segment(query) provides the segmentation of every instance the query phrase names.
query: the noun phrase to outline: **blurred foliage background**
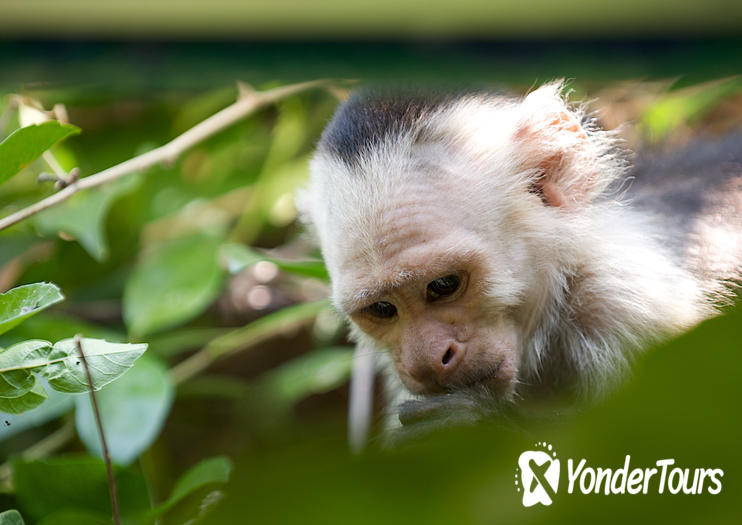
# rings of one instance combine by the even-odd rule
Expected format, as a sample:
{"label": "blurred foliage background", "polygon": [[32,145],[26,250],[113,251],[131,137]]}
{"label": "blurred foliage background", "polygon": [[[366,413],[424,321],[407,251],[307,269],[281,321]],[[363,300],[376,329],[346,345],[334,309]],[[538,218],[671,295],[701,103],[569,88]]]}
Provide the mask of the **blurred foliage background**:
{"label": "blurred foliage background", "polygon": [[[540,82],[567,77],[575,100],[586,99],[604,127],[617,128],[630,148],[681,148],[696,135],[722,136],[738,129],[742,120],[740,3],[729,2],[536,3],[438,3],[438,10],[412,3],[394,8],[327,1],[257,3],[253,10],[225,0],[203,5],[186,1],[175,12],[171,2],[96,3],[81,1],[0,3],[0,139],[21,125],[17,102],[49,109],[61,104],[69,121],[83,130],[50,150],[61,167],[87,176],[163,144],[237,99],[236,79],[262,90],[316,78],[339,79],[272,104],[187,151],[173,165],[159,165],[89,191],[0,233],[0,293],[18,285],[49,280],[60,287],[66,299],[0,336],[0,348],[32,337],[55,341],[75,334],[149,344],[149,350],[125,376],[98,392],[126,518],[147,521],[154,506],[162,523],[181,523],[200,515],[204,523],[378,523],[518,523],[649,520],[739,522],[736,498],[742,488],[742,415],[737,404],[742,397],[739,308],[646,355],[626,387],[596,407],[543,420],[506,422],[443,431],[384,452],[374,442],[368,454],[354,458],[347,453],[345,421],[351,350],[341,321],[323,301],[328,290],[317,252],[297,222],[292,193],[306,179],[308,157],[332,111],[355,83],[384,80],[473,85],[524,93]],[[1,510],[18,507],[27,523],[100,523],[111,510],[87,397],[50,393],[48,402],[22,415],[0,414]],[[672,456],[680,466],[725,469],[721,495],[582,496],[561,494],[552,507],[524,509],[512,482],[518,454],[538,440],[552,443],[563,459],[584,457],[595,466],[621,466],[627,453],[638,467]],[[37,175],[51,169],[41,158],[0,187],[0,216],[5,216],[54,192],[52,183],[37,183]],[[380,427],[382,402],[376,399],[375,429]]]}

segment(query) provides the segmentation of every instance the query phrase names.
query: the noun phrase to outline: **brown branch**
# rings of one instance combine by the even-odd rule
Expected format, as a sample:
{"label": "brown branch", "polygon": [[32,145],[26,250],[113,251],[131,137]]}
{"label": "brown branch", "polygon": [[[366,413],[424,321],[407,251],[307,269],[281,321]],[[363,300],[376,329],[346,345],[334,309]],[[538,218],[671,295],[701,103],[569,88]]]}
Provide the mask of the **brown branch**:
{"label": "brown branch", "polygon": [[168,143],[155,149],[97,173],[73,182],[68,186],[46,198],[1,219],[0,220],[0,231],[40,212],[67,200],[79,191],[99,186],[129,174],[161,163],[172,164],[182,153],[220,131],[262,108],[279,100],[306,90],[327,84],[328,80],[317,80],[284,86],[261,92],[240,88],[240,95],[237,101],[191,128]]}
{"label": "brown branch", "polygon": [[80,334],[74,336],[74,338],[83,366],[85,370],[88,382],[93,411],[98,430],[108,477],[109,492],[112,506],[113,520],[115,525],[120,525],[120,520],[116,485],[107,444],[104,433],[100,411],[98,406],[92,377],[83,349]]}

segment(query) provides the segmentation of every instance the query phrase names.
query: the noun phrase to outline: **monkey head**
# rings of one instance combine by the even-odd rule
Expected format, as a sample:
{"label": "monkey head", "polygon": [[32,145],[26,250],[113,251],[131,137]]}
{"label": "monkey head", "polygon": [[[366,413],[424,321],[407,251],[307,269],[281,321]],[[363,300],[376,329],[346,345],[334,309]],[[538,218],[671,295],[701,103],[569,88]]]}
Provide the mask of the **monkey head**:
{"label": "monkey head", "polygon": [[581,248],[575,237],[589,203],[608,186],[618,169],[609,157],[606,137],[583,122],[582,114],[565,105],[559,84],[549,84],[520,99],[481,93],[439,96],[359,91],[340,107],[323,134],[311,166],[310,183],[297,202],[318,238],[332,282],[332,301],[351,321],[353,334],[387,350],[403,383],[413,393],[428,395],[477,385],[504,399],[513,396],[520,382],[536,373],[542,356],[538,342],[544,329],[540,322],[565,285],[564,268]]}

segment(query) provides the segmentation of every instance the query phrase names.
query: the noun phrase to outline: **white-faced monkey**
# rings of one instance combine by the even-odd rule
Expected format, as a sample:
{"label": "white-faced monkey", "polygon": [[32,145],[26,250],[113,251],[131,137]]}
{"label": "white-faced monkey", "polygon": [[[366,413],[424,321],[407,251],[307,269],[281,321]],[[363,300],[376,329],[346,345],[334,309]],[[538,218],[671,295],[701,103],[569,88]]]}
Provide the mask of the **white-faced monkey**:
{"label": "white-faced monkey", "polygon": [[742,266],[742,137],[733,137],[711,148],[697,147],[692,156],[680,154],[648,162],[630,172],[613,134],[599,129],[581,110],[566,103],[560,82],[540,87],[523,98],[478,92],[426,95],[388,90],[355,92],[339,109],[324,132],[311,165],[311,180],[298,203],[317,235],[331,279],[333,304],[350,320],[353,335],[363,346],[386,352],[407,392],[422,399],[449,393],[508,403],[555,392],[592,397],[616,382],[634,352],[652,342],[687,329],[717,312],[717,307],[731,297]]}

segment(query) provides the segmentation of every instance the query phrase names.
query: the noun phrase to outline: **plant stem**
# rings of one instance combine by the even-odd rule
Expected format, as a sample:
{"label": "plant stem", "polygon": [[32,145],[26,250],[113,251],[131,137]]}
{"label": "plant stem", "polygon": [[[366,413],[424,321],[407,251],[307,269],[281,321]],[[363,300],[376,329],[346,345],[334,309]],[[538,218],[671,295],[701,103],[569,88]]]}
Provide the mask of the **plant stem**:
{"label": "plant stem", "polygon": [[112,506],[113,520],[115,525],[119,525],[120,521],[117,492],[114,475],[112,467],[108,448],[104,433],[101,416],[97,402],[92,376],[83,350],[81,338],[78,333],[74,338],[83,365],[85,369],[88,381],[90,397],[102,447],[104,459],[108,476],[109,492]]}
{"label": "plant stem", "polygon": [[185,151],[258,110],[279,100],[306,90],[327,84],[328,80],[317,80],[284,86],[261,92],[241,88],[238,100],[227,107],[204,120],[166,144],[97,173],[73,182],[58,192],[12,214],[0,219],[0,231],[40,212],[67,200],[79,191],[99,186],[129,174],[161,163],[172,164]]}
{"label": "plant stem", "polygon": [[199,351],[174,366],[170,371],[174,383],[179,384],[189,379],[202,371],[218,360],[234,353],[248,349],[272,337],[281,332],[299,327],[315,318],[319,311],[329,306],[328,301],[322,300],[306,303],[302,303],[290,306],[260,318],[242,327],[214,339]]}

